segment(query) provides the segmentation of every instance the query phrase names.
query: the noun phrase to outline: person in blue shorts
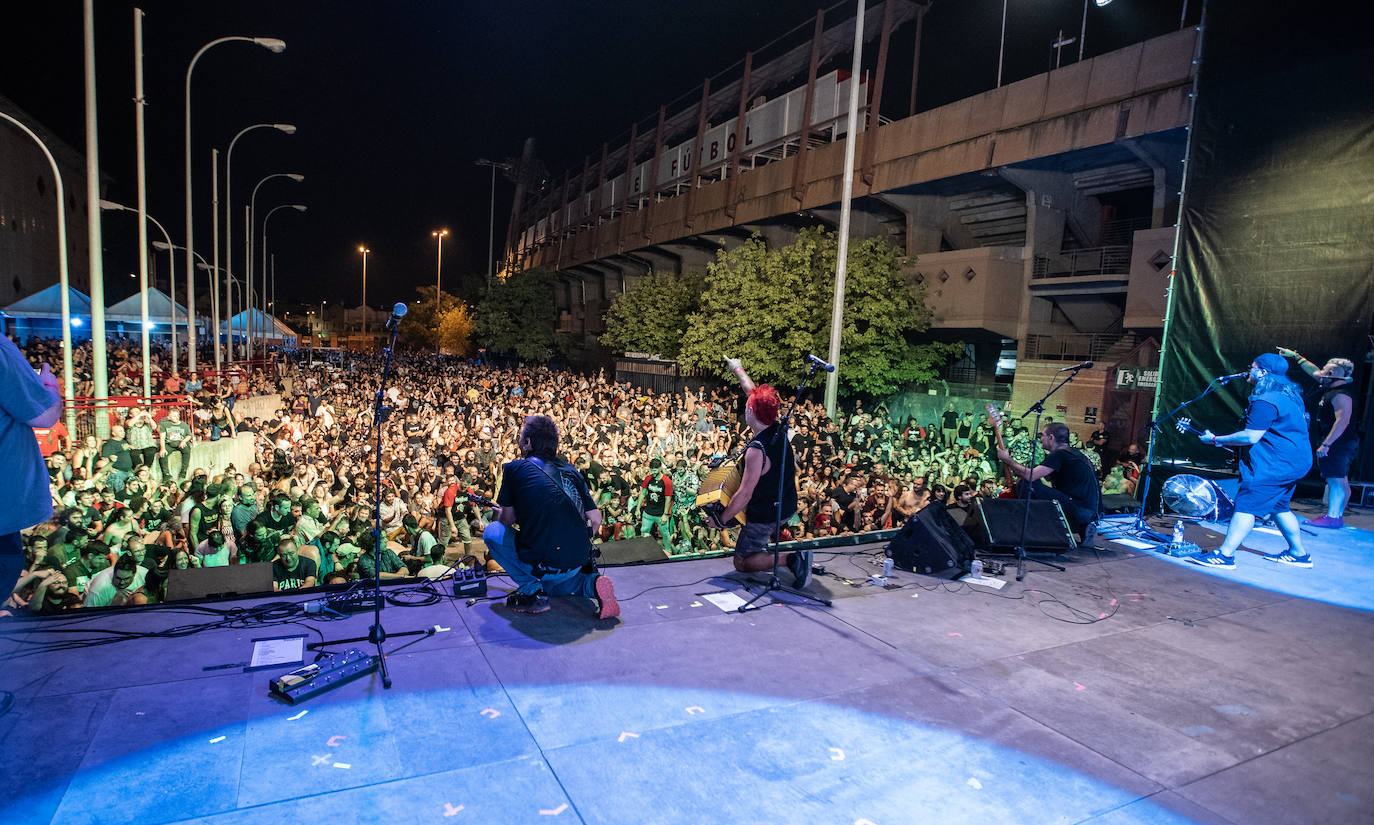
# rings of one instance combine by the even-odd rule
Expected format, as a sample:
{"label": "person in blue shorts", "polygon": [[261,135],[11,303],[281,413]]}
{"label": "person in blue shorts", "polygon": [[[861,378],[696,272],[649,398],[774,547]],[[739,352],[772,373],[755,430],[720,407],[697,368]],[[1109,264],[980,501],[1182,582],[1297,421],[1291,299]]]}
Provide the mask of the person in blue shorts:
{"label": "person in blue shorts", "polygon": [[1205,430],[1199,437],[1203,442],[1217,446],[1233,445],[1241,448],[1241,482],[1235,502],[1235,510],[1222,545],[1215,550],[1189,558],[1190,562],[1222,571],[1236,569],[1235,552],[1253,528],[1256,517],[1272,514],[1289,548],[1285,552],[1263,557],[1269,561],[1300,568],[1312,568],[1312,561],[1302,545],[1300,525],[1289,504],[1297,483],[1311,469],[1312,459],[1307,438],[1307,421],[1300,392],[1296,384],[1287,377],[1288,361],[1277,353],[1266,353],[1254,358],[1247,379],[1253,386],[1243,429],[1221,436]]}

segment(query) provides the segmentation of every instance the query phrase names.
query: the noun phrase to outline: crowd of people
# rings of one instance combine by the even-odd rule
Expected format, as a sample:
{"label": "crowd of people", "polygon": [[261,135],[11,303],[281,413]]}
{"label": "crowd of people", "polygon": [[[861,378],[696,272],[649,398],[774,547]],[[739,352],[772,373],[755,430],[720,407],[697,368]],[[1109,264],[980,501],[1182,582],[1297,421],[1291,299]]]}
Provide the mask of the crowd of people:
{"label": "crowd of people", "polygon": [[[62,424],[35,429],[47,466],[54,517],[25,533],[24,569],[7,602],[7,610],[49,613],[84,607],[163,601],[171,569],[271,562],[276,590],[419,575],[471,554],[495,571],[497,562],[484,558],[481,537],[492,520],[503,465],[520,457],[519,436],[526,416],[546,415],[557,424],[560,454],[579,470],[602,517],[595,542],[650,536],[673,557],[731,551],[739,529],[715,525],[693,504],[713,465],[737,455],[749,438],[743,423],[744,396],[735,386],[689,386],[678,392],[654,392],[606,377],[540,367],[503,367],[462,359],[397,353],[384,407],[378,485],[373,400],[381,370],[379,355],[282,356],[271,368],[212,385],[171,372],[165,353],[158,352],[159,385],[187,398],[183,404],[120,407],[111,412],[107,437],[68,438]],[[805,399],[795,409],[790,440],[796,457],[797,511],[783,529],[782,539],[815,538],[895,528],[930,501],[941,501],[961,520],[977,496],[996,497],[1005,483],[992,425],[983,411],[951,404],[938,422],[894,421],[887,408],[858,402],[832,420],[815,400]],[[194,442],[248,435],[253,457],[242,466],[196,467]],[[137,379],[137,350],[115,344],[110,347],[111,392]],[[27,341],[22,353],[32,365],[61,362],[56,341]],[[1004,432],[1011,457],[1026,463],[1034,440],[1018,422]],[[1128,486],[1140,456],[1129,452],[1111,462],[1107,485]],[[89,381],[90,348],[80,348],[72,359],[80,382]],[[376,550],[372,518],[379,497],[384,543]],[[273,412],[242,401],[266,395],[282,399]],[[1100,470],[1102,444],[1084,449]]]}

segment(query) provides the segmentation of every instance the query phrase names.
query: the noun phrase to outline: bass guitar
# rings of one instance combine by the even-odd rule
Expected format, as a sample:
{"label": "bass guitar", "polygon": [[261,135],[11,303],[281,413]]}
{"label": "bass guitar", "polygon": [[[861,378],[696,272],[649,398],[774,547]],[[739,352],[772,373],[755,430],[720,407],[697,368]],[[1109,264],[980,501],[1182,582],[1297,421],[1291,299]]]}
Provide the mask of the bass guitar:
{"label": "bass guitar", "polygon": [[[990,422],[993,426],[997,448],[1001,451],[1006,451],[1007,447],[1004,440],[1003,429],[1006,423],[1005,413],[994,403],[988,403],[985,407]],[[1015,498],[1015,479],[1008,462],[1000,462],[1003,470],[1003,481],[1006,488],[1000,497],[1007,498]]]}

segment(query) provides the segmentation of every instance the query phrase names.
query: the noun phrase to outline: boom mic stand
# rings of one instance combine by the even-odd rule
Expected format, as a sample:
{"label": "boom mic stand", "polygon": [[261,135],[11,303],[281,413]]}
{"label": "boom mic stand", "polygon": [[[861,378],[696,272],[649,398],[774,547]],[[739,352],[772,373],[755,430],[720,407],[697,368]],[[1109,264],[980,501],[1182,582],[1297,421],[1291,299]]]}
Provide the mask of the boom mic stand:
{"label": "boom mic stand", "polygon": [[[759,608],[752,605],[773,591],[783,591],[828,607],[832,605],[832,601],[808,592],[798,587],[782,585],[777,576],[782,526],[781,512],[783,493],[786,481],[786,465],[791,449],[783,449],[782,454],[782,465],[780,469],[775,504],[775,521],[777,528],[772,541],[773,564],[769,580],[762,591],[736,610],[741,613]],[[818,367],[816,361],[809,361],[808,371],[796,388],[795,394],[785,414],[780,417],[770,447],[777,444],[779,439],[784,439],[794,410]],[[798,549],[792,552],[805,553],[804,569],[810,571],[811,551]]]}
{"label": "boom mic stand", "polygon": [[[1034,431],[1036,435],[1032,439],[1031,459],[1027,467],[1031,469],[1038,465],[1038,455],[1040,424],[1044,408],[1044,402],[1066,385],[1075,379],[1084,366],[1079,365],[1072,368],[1062,381],[1052,386],[1044,396],[1032,405],[1018,419],[1023,419],[1032,412],[1036,414]],[[1023,519],[1017,545],[1014,549],[1017,567],[1016,581],[1022,581],[1025,577],[1027,557],[1025,545],[1028,527],[1033,482],[1027,478],[1022,498],[1023,506]],[[1060,565],[1041,559],[1032,559],[1038,563],[1063,572],[1067,569]]]}
{"label": "boom mic stand", "polygon": [[1168,542],[1170,538],[1152,530],[1145,520],[1145,513],[1149,497],[1150,480],[1155,448],[1161,423],[1174,419],[1187,408],[1213,392],[1225,382],[1219,378],[1214,378],[1199,395],[1191,399],[1185,400],[1172,410],[1160,417],[1151,421],[1149,425],[1150,435],[1144,467],[1141,474],[1143,478],[1140,488],[1140,504],[1136,512],[1134,521],[1123,531],[1141,538],[1146,538],[1158,542]]}

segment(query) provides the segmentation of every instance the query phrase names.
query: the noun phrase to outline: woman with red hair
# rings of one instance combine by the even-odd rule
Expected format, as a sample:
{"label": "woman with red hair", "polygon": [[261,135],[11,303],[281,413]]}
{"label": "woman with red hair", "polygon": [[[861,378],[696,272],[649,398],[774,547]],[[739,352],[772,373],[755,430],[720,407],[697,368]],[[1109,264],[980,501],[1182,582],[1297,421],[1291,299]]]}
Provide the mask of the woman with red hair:
{"label": "woman with red hair", "polygon": [[[778,423],[780,400],[776,391],[769,385],[754,386],[736,361],[732,365],[748,395],[745,411],[745,419],[753,434],[743,454],[741,483],[719,518],[721,524],[727,524],[742,512],[748,522],[740,529],[733,555],[734,568],[740,572],[760,572],[772,569],[773,564],[768,547],[769,539],[797,512],[796,463],[790,442]],[[795,587],[804,587],[810,580],[809,560],[804,552],[791,552],[786,563],[796,579]],[[778,489],[783,493],[779,502]]]}

